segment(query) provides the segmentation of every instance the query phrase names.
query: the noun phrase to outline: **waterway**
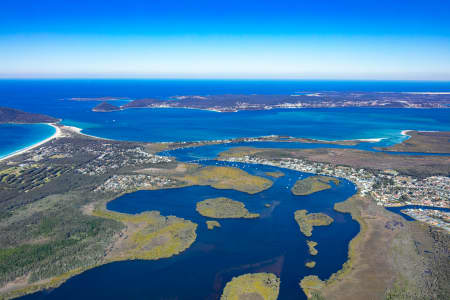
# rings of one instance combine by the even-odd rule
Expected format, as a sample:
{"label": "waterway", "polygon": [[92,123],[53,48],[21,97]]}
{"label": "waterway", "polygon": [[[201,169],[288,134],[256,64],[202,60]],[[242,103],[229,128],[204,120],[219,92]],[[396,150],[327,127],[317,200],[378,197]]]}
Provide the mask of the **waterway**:
{"label": "waterway", "polygon": [[[343,178],[337,186],[333,185],[331,189],[305,196],[296,196],[291,193],[290,189],[297,179],[304,178],[311,174],[269,166],[222,162],[204,160],[202,165],[218,165],[238,167],[252,174],[269,178],[274,181],[274,185],[268,190],[252,195],[232,190],[220,190],[205,186],[197,186],[164,190],[140,191],[122,196],[108,203],[107,208],[114,211],[133,214],[157,209],[163,215],[174,215],[191,220],[199,225],[197,231],[197,239],[193,245],[184,252],[171,258],[154,261],[128,261],[114,263],[90,270],[70,279],[60,287],[50,292],[40,292],[22,299],[184,299],[218,299],[226,283],[235,276],[253,272],[272,272],[281,278],[280,299],[307,299],[299,287],[299,282],[304,276],[314,274],[325,280],[339,270],[348,258],[348,247],[350,240],[359,232],[359,224],[351,219],[350,214],[337,212],[333,208],[335,203],[343,201],[355,193],[355,186]],[[195,209],[197,202],[212,197],[225,197],[244,202],[249,211],[261,214],[259,219],[219,219],[221,227],[208,231],[205,221],[209,219],[198,214]],[[314,227],[312,237],[307,239],[318,242],[318,255],[310,256],[306,242],[307,238],[302,235],[294,218],[294,212],[299,209],[305,209],[311,212],[322,212],[332,217],[335,221],[329,226]],[[286,175],[276,179],[264,174],[269,171],[281,171]],[[309,259],[317,262],[316,268],[310,269],[304,265]]]}

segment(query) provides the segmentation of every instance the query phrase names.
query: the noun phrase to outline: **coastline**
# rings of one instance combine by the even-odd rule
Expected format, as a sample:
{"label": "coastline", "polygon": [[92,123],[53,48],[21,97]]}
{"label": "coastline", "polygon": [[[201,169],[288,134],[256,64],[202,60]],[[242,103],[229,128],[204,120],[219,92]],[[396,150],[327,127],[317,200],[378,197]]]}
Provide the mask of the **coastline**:
{"label": "coastline", "polygon": [[24,153],[30,150],[40,146],[56,138],[58,138],[62,136],[61,129],[54,123],[42,123],[54,128],[55,129],[55,133],[51,136],[41,141],[29,146],[22,149],[16,151],[5,156],[0,158],[0,162],[6,160]]}
{"label": "coastline", "polygon": [[[105,140],[114,141],[114,139],[100,137],[83,133],[82,132],[83,129],[75,126],[65,125],[59,124],[57,127],[56,123],[42,123],[51,126],[55,129],[55,133],[51,136],[46,139],[22,149],[20,149],[3,157],[0,157],[0,162],[24,153],[30,150],[42,145],[55,138],[58,138],[64,136],[61,130],[61,128],[68,130],[77,134],[96,139],[100,139]],[[383,138],[361,138],[341,140],[334,140],[310,139],[313,141],[321,143],[327,143],[352,142],[358,142],[377,143],[388,138],[381,137]],[[192,141],[192,143],[208,143],[212,142],[220,144],[231,143],[237,138],[231,138],[233,139],[217,140],[212,141],[206,140]],[[407,137],[408,140],[411,136],[407,133],[413,130],[402,130],[401,135]],[[180,143],[175,141],[167,141],[161,142],[151,142],[154,143],[168,144],[173,143]],[[251,137],[256,139],[266,136],[262,136],[258,137]]]}
{"label": "coastline", "polygon": [[[115,140],[113,139],[91,135],[83,133],[82,132],[83,129],[75,126],[65,125],[59,124],[57,127],[56,123],[42,123],[55,128],[55,133],[51,136],[39,142],[11,153],[3,157],[0,157],[0,162],[6,160],[24,153],[30,150],[40,146],[50,141],[50,140],[64,136],[61,130],[61,128],[68,130],[77,134],[96,139],[99,139],[113,141]],[[327,140],[315,139],[313,138],[310,140],[321,143],[326,143],[353,142],[359,142],[378,143],[387,138],[361,138],[341,140]],[[231,138],[233,139],[218,140],[220,141],[215,140],[211,141],[205,140],[192,141],[192,143],[208,143],[212,142],[220,144],[231,143],[237,138]],[[159,142],[152,142],[155,143],[167,144],[174,143],[180,143],[175,141],[161,141]],[[400,134],[411,137],[406,133],[413,130],[403,130]],[[254,138],[260,138],[266,136],[261,136],[259,137],[251,137]],[[279,142],[285,142],[284,140]]]}
{"label": "coastline", "polygon": [[63,129],[66,129],[72,132],[85,136],[96,139],[106,140],[110,140],[112,141],[113,139],[106,138],[102,137],[94,136],[95,135],[90,135],[80,132],[84,129],[75,126],[63,125],[61,125]]}
{"label": "coastline", "polygon": [[401,132],[401,136],[402,135],[410,137],[410,135],[408,135],[408,131],[409,132],[414,130],[402,130]]}
{"label": "coastline", "polygon": [[9,159],[27,152],[28,151],[40,146],[54,139],[59,138],[65,136],[61,129],[63,129],[85,136],[96,139],[107,140],[114,140],[107,138],[99,137],[82,133],[82,129],[78,127],[65,125],[56,125],[56,123],[41,123],[52,127],[55,129],[55,133],[51,136],[43,140],[31,145],[21,149],[15,151],[3,157],[0,157],[0,162],[2,162]]}

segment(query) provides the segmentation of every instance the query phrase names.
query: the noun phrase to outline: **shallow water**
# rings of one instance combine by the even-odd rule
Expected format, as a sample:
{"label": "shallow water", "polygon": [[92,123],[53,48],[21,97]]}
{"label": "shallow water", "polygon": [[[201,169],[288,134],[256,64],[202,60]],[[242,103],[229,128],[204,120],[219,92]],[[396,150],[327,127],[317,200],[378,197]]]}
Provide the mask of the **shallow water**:
{"label": "shallow water", "polygon": [[43,124],[0,124],[0,158],[4,157],[8,155],[17,151],[35,144],[51,136],[55,133],[55,129],[49,125]]}

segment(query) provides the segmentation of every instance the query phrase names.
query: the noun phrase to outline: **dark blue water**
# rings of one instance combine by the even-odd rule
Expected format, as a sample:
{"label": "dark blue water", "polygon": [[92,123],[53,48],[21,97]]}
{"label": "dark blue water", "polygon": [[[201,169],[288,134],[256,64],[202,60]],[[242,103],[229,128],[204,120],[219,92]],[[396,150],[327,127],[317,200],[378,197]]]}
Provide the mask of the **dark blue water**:
{"label": "dark blue water", "polygon": [[1,158],[16,151],[27,147],[37,143],[51,136],[55,133],[55,129],[52,127],[45,124],[0,124],[0,158]]}
{"label": "dark blue water", "polygon": [[402,212],[401,211],[405,209],[420,209],[435,210],[447,212],[450,212],[449,208],[435,207],[416,205],[405,205],[407,206],[395,207],[386,207],[386,209],[392,212],[396,213],[400,215],[406,220],[411,221],[415,221],[415,219],[406,214],[405,214]]}
{"label": "dark blue water", "polygon": [[[274,185],[268,190],[252,195],[232,190],[219,190],[204,186],[198,186],[175,189],[136,192],[122,196],[107,204],[109,210],[134,214],[151,210],[158,210],[164,215],[174,215],[191,220],[199,224],[196,241],[188,250],[172,258],[155,261],[135,261],[114,263],[87,271],[69,280],[55,291],[36,293],[23,299],[174,299],[218,299],[225,285],[232,277],[251,272],[272,272],[281,277],[280,299],[306,299],[299,286],[299,281],[306,275],[313,274],[325,279],[341,268],[347,259],[349,241],[359,232],[359,225],[347,214],[340,213],[333,210],[333,205],[348,198],[355,193],[355,185],[345,180],[331,189],[307,196],[295,196],[289,191],[296,180],[311,175],[300,172],[259,165],[233,164],[253,174],[263,176],[265,171],[281,171],[287,175],[274,180]],[[257,219],[233,219],[219,220],[222,227],[209,231],[204,223],[208,219],[195,212],[196,202],[209,198],[222,196],[244,202],[250,211],[260,213],[261,217]],[[330,226],[315,227],[311,239],[320,243],[317,247],[319,254],[313,257],[309,255],[306,239],[301,233],[294,219],[294,212],[298,209],[306,209],[311,212],[324,212],[335,220]],[[311,259],[318,263],[314,269],[305,268],[305,263]],[[204,161],[203,164],[231,165],[224,162]],[[270,208],[265,207],[266,202],[272,204]]]}

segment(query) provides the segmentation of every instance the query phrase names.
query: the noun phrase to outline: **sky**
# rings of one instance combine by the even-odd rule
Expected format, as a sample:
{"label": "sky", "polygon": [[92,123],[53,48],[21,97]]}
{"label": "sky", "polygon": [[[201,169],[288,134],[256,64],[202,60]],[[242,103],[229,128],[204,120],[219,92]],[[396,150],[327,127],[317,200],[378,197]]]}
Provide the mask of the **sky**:
{"label": "sky", "polygon": [[248,1],[224,0],[125,0],[0,0],[0,78],[234,78],[301,79],[450,80],[450,1],[382,0],[307,0]]}

